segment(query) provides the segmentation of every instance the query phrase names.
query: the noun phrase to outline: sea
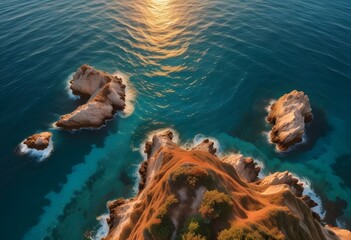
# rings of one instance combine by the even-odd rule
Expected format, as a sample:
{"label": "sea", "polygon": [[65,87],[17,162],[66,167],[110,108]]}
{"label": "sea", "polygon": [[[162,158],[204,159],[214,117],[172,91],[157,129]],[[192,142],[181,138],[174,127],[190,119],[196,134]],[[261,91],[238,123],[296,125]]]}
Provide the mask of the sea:
{"label": "sea", "polygon": [[[345,0],[200,0],[59,0],[0,0],[0,239],[12,240],[63,239],[100,239],[108,230],[104,220],[107,213],[106,202],[120,197],[129,198],[135,194],[138,181],[138,167],[145,158],[143,145],[151,132],[172,127],[179,135],[180,144],[188,145],[208,137],[216,140],[220,157],[235,151],[256,159],[263,166],[262,175],[280,171],[289,171],[305,182],[306,193],[312,196],[320,205],[316,210],[331,224],[351,230],[351,0]],[[85,101],[72,97],[68,85],[73,73],[84,63],[120,77],[128,84],[128,111],[118,114],[103,127],[97,130],[65,131],[52,127],[61,115],[71,112]],[[285,153],[278,153],[267,137],[271,127],[265,120],[270,102],[295,89],[304,92],[310,97],[314,118],[307,128],[304,143]],[[42,131],[52,131],[53,148],[51,153],[43,156],[26,154],[19,155],[19,145],[26,137]]]}

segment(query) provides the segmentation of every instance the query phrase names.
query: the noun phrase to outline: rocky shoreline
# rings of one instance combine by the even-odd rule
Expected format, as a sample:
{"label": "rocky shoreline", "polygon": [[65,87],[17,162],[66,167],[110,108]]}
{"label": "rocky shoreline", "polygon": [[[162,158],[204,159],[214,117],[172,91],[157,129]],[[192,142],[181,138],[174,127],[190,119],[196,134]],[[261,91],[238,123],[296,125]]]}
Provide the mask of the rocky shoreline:
{"label": "rocky shoreline", "polygon": [[132,199],[118,199],[107,204],[111,215],[107,220],[110,230],[105,240],[114,239],[202,239],[234,239],[247,236],[255,236],[251,239],[290,239],[295,240],[350,239],[351,235],[349,231],[324,225],[317,213],[310,210],[317,205],[312,199],[304,194],[303,184],[289,172],[276,172],[261,179],[257,178],[260,169],[252,158],[248,158],[238,154],[232,154],[222,159],[218,158],[212,141],[207,139],[190,150],[183,149],[172,141],[173,135],[172,131],[167,130],[154,135],[152,141],[145,143],[145,151],[148,159],[142,163],[139,171],[140,175],[139,193]]}

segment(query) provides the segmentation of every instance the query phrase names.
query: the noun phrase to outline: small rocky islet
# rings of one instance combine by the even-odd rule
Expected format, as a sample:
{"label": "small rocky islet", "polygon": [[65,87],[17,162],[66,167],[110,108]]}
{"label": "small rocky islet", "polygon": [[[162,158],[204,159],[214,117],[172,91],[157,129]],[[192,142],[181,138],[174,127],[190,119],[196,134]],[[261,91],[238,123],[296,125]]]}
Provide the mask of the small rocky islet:
{"label": "small rocky islet", "polygon": [[79,130],[85,128],[98,128],[104,125],[107,120],[112,119],[117,111],[123,111],[126,105],[125,101],[126,97],[125,89],[126,87],[123,83],[122,79],[108,74],[102,71],[97,70],[92,67],[87,65],[84,65],[77,70],[70,82],[70,87],[74,95],[76,95],[88,99],[86,103],[80,106],[73,112],[62,116],[55,124],[58,127],[65,130]]}
{"label": "small rocky islet", "polygon": [[294,146],[294,145],[303,141],[303,137],[305,133],[305,125],[311,122],[313,118],[312,111],[309,100],[308,96],[304,94],[304,92],[295,90],[284,95],[271,105],[268,113],[267,121],[273,125],[273,127],[270,133],[270,138],[271,142],[276,144],[276,151],[283,152]]}
{"label": "small rocky islet", "polygon": [[30,136],[24,140],[23,144],[24,144],[30,149],[34,149],[40,151],[45,150],[49,145],[52,137],[52,133],[50,132],[40,132],[42,133],[35,134]]}

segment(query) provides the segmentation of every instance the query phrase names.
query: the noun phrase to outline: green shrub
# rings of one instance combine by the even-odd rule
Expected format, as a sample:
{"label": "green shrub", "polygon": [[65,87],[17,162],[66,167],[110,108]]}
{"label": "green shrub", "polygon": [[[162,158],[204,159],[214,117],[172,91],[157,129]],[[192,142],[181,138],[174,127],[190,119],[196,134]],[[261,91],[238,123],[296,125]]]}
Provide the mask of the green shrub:
{"label": "green shrub", "polygon": [[245,227],[235,226],[229,229],[225,230],[224,230],[219,234],[218,239],[219,240],[282,240],[282,238],[273,235],[269,230],[265,230],[261,228],[256,225],[253,225],[249,227]]}
{"label": "green shrub", "polygon": [[171,173],[170,181],[176,185],[179,186],[184,186],[184,185],[188,186],[193,189],[197,187],[202,185],[207,186],[212,183],[212,179],[208,172],[199,166],[188,165],[186,166],[182,166],[178,168]]}
{"label": "green shrub", "polygon": [[147,229],[147,231],[153,239],[158,240],[166,240],[170,239],[172,234],[175,229],[175,227],[171,219],[171,217],[169,213],[170,208],[178,204],[179,202],[175,196],[176,195],[170,195],[166,200],[164,204],[160,207],[159,211],[156,216],[151,222],[151,223]]}
{"label": "green shrub", "polygon": [[180,237],[178,237],[178,240],[204,240],[208,239],[210,235],[210,231],[208,227],[204,222],[203,218],[199,215],[193,215],[189,217],[185,223],[183,228],[180,234]]}
{"label": "green shrub", "polygon": [[232,202],[230,198],[227,194],[220,192],[219,193],[217,189],[212,191],[207,191],[204,195],[199,211],[203,218],[207,220],[211,220],[215,219],[219,217],[222,217],[231,212]]}
{"label": "green shrub", "polygon": [[148,229],[149,234],[151,235],[152,239],[157,240],[166,240],[170,239],[172,234],[175,229],[175,228],[170,218],[166,217],[162,219],[157,218],[155,219],[154,219]]}

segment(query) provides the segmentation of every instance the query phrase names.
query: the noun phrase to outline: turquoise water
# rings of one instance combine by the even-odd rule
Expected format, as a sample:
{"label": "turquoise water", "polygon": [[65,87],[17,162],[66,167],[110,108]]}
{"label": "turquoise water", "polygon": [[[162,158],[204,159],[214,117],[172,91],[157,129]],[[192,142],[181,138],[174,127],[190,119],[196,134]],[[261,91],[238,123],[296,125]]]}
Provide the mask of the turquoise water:
{"label": "turquoise water", "polygon": [[[351,229],[351,181],[348,172],[351,166],[351,113],[348,108],[351,100],[351,2],[347,0],[326,1],[279,0],[257,1],[217,0],[190,1],[170,0],[110,0],[88,1],[9,0],[0,2],[0,182],[0,239],[82,239],[84,234],[91,231],[95,234],[100,225],[96,218],[106,212],[106,201],[119,197],[131,197],[135,191],[137,167],[144,157],[140,154],[140,147],[149,132],[160,128],[171,127],[178,130],[182,143],[191,142],[198,133],[218,139],[222,151],[239,150],[264,162],[264,173],[280,170],[289,170],[309,180],[313,189],[322,199],[329,223],[340,223]],[[111,73],[119,72],[132,83],[137,91],[134,113],[128,117],[117,117],[100,130],[71,133],[52,129],[51,125],[59,116],[76,108],[82,102],[70,99],[66,89],[69,76],[84,62]],[[309,95],[316,119],[308,129],[308,142],[289,154],[278,155],[267,141],[265,133],[270,127],[264,122],[265,110],[270,101],[294,89],[303,90]],[[34,132],[52,130],[55,150],[47,161],[39,162],[33,158],[15,155],[16,145]]]}

